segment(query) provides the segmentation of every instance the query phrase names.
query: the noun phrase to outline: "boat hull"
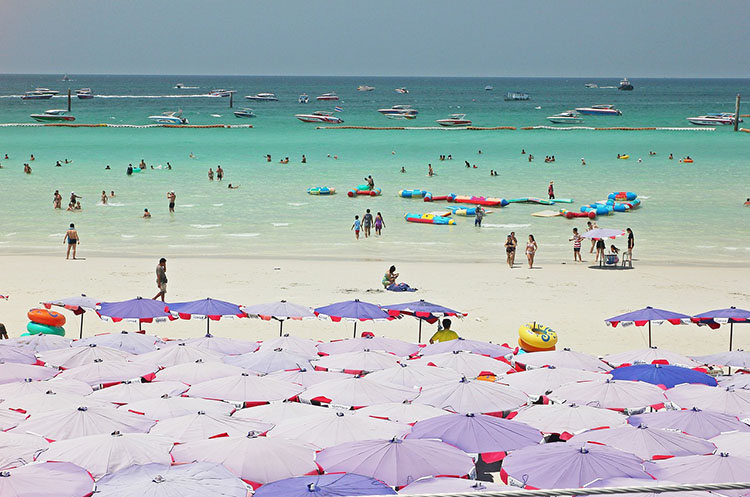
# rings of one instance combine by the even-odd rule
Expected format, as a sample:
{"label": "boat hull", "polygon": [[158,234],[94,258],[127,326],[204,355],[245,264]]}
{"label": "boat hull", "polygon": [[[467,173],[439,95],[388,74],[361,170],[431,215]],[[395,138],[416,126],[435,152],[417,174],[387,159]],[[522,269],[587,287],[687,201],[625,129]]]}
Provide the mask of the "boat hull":
{"label": "boat hull", "polygon": [[70,122],[75,120],[75,117],[66,115],[62,116],[58,116],[36,115],[30,115],[34,120],[38,122],[61,122],[66,121]]}
{"label": "boat hull", "polygon": [[24,100],[43,100],[50,99],[54,96],[51,94],[46,94],[42,95],[23,95],[21,98]]}
{"label": "boat hull", "polygon": [[470,126],[473,122],[469,120],[438,120],[436,121],[440,126],[449,127],[461,127]]}

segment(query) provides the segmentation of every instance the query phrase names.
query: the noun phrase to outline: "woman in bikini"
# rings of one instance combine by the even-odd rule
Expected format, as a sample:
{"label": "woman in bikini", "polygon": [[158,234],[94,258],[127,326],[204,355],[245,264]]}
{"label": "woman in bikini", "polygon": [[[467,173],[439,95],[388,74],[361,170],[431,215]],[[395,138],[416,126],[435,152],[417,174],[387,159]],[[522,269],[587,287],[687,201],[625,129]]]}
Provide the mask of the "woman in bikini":
{"label": "woman in bikini", "polygon": [[529,269],[532,269],[534,260],[535,253],[538,247],[536,242],[534,236],[530,234],[529,237],[526,248],[526,254],[528,261],[529,265]]}
{"label": "woman in bikini", "polygon": [[512,235],[508,235],[505,243],[506,255],[506,261],[508,265],[512,270],[513,267],[513,262],[515,254],[516,245],[513,239]]}

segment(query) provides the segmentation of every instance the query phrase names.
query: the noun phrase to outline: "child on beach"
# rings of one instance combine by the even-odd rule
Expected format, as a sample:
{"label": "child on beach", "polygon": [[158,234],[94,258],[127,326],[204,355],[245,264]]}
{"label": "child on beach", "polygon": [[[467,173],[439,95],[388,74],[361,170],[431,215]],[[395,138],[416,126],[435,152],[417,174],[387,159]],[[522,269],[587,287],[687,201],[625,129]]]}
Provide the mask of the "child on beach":
{"label": "child on beach", "polygon": [[583,262],[580,253],[581,249],[581,245],[583,237],[578,233],[578,228],[573,228],[573,236],[568,240],[573,242],[574,262]]}
{"label": "child on beach", "polygon": [[355,237],[358,241],[360,231],[361,223],[358,215],[355,215],[355,219],[353,224],[350,230],[354,230],[355,234]]}

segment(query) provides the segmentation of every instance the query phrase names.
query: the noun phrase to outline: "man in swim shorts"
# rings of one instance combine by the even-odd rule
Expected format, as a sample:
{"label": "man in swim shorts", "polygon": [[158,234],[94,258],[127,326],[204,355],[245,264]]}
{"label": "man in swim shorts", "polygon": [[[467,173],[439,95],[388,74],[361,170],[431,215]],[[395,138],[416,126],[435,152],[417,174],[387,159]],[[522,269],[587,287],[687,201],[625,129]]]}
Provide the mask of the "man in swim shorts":
{"label": "man in swim shorts", "polygon": [[365,238],[369,237],[370,235],[371,230],[371,226],[373,222],[373,217],[370,211],[370,209],[366,209],[366,213],[363,217],[363,221],[364,233]]}
{"label": "man in swim shorts", "polygon": [[77,259],[76,258],[76,251],[77,245],[80,241],[79,236],[75,227],[74,223],[70,223],[69,228],[66,233],[63,243],[67,243],[67,250],[66,259],[69,259],[70,253],[72,248],[73,256],[73,260]]}
{"label": "man in swim shorts", "polygon": [[167,292],[167,284],[168,280],[166,274],[166,258],[161,258],[156,268],[156,282],[159,292],[154,296],[152,300],[155,300],[159,298],[164,302],[165,300],[165,295]]}
{"label": "man in swim shorts", "polygon": [[174,213],[176,197],[175,191],[171,191],[167,193],[167,197],[169,201],[169,211],[170,213]]}

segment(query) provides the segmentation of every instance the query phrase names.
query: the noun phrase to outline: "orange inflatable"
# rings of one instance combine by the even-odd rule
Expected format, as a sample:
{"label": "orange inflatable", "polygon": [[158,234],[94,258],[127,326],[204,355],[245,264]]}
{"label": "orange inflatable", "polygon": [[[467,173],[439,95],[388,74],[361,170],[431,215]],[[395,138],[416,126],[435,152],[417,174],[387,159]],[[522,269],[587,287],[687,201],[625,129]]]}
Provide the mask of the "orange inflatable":
{"label": "orange inflatable", "polygon": [[27,316],[29,320],[35,323],[51,326],[63,326],[66,321],[65,316],[59,313],[45,309],[36,308],[28,311]]}

